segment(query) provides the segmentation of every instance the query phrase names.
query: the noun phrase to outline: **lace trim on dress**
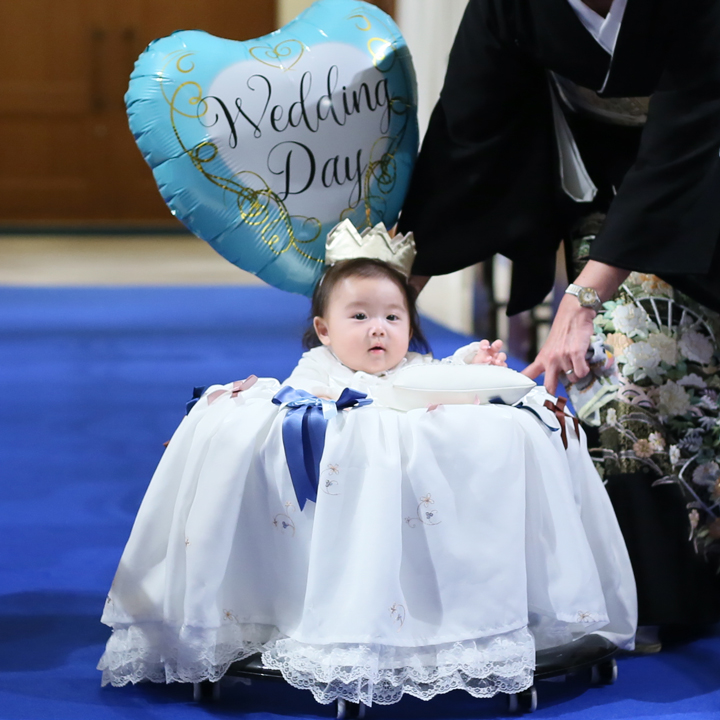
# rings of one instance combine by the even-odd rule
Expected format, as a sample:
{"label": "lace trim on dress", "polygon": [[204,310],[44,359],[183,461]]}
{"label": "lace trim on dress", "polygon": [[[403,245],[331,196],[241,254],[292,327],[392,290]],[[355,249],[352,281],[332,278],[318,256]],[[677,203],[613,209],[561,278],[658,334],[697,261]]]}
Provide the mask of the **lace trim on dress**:
{"label": "lace trim on dress", "polygon": [[264,665],[280,670],[287,682],[295,687],[310,690],[316,701],[326,704],[340,698],[365,705],[397,703],[404,693],[426,700],[455,689],[462,689],[475,697],[490,697],[499,692],[516,693],[532,685],[535,660],[535,649],[532,635],[525,627],[499,636],[423,647],[396,647],[381,645],[359,644],[307,645],[288,638],[278,639],[269,643],[262,655]]}
{"label": "lace trim on dress", "polygon": [[103,672],[102,683],[118,686],[147,680],[159,683],[217,681],[224,675],[231,663],[261,651],[265,666],[280,670],[286,681],[296,687],[310,690],[317,701],[326,704],[339,698],[368,705],[396,703],[405,693],[426,700],[454,689],[463,689],[475,697],[489,697],[499,692],[516,693],[532,685],[535,659],[533,636],[524,628],[493,637],[424,647],[396,647],[366,644],[309,645],[280,636],[276,628],[262,625],[227,625],[215,629],[171,628],[155,623],[115,628],[98,666]]}
{"label": "lace trim on dress", "polygon": [[97,667],[102,673],[102,685],[122,686],[146,680],[160,683],[179,682],[196,683],[204,680],[217,681],[223,676],[232,663],[262,651],[269,640],[278,635],[278,631],[272,626],[246,624],[242,625],[230,624],[215,628],[168,627],[160,623],[147,623],[115,628]]}

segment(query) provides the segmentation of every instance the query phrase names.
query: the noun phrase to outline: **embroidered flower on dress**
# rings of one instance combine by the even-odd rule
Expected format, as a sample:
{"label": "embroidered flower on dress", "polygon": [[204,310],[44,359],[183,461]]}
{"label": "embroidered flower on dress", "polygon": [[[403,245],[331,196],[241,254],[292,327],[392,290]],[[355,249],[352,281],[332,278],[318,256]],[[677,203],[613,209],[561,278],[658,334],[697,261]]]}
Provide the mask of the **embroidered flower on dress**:
{"label": "embroidered flower on dress", "polygon": [[617,423],[617,414],[615,408],[608,408],[606,415],[606,424],[613,425]]}
{"label": "embroidered flower on dress", "polygon": [[443,521],[435,518],[439,511],[430,507],[435,504],[435,500],[433,500],[429,492],[425,496],[421,497],[416,512],[416,517],[409,516],[404,518],[405,523],[411,528],[417,527],[417,520],[426,525],[438,525]]}
{"label": "embroidered flower on dress", "polygon": [[405,617],[405,608],[402,604],[394,603],[389,609],[389,610],[393,619],[398,625],[398,633],[402,627],[404,623]]}
{"label": "embroidered flower on dress", "polygon": [[710,362],[713,354],[713,349],[711,341],[705,335],[693,330],[686,330],[683,334],[679,342],[679,347],[681,352],[688,360],[706,365]]}
{"label": "embroidered flower on dress", "polygon": [[651,457],[655,451],[652,445],[648,439],[639,439],[634,443],[633,448],[634,453],[637,457],[644,458]]}
{"label": "embroidered flower on dress", "polygon": [[613,325],[616,331],[632,337],[639,334],[643,334],[647,331],[648,325],[648,316],[644,309],[631,302],[623,305],[617,304],[611,313],[611,317]]}
{"label": "embroidered flower on dress", "polygon": [[290,531],[291,536],[295,536],[295,526],[293,521],[287,514],[283,513],[279,513],[273,518],[272,523],[275,527],[282,531]]}
{"label": "embroidered flower on dress", "polygon": [[661,332],[651,333],[648,338],[648,343],[659,353],[661,361],[673,366],[677,363],[678,357],[678,348],[676,340]]}
{"label": "embroidered flower on dress", "polygon": [[595,617],[592,613],[579,611],[577,614],[577,622],[582,623],[591,623],[596,621]]}
{"label": "embroidered flower on dress", "polygon": [[661,415],[666,416],[671,416],[682,415],[689,411],[691,407],[690,401],[687,393],[684,388],[671,380],[662,385],[658,390],[658,407]]}

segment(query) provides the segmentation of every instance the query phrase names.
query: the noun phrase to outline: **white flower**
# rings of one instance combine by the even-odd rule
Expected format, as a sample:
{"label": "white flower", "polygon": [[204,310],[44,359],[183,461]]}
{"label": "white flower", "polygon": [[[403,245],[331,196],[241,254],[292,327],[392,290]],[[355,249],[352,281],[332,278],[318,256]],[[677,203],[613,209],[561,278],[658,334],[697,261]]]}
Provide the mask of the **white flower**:
{"label": "white flower", "polygon": [[632,336],[647,330],[648,322],[648,316],[644,309],[632,303],[624,305],[617,305],[612,311],[611,315],[612,321],[616,331]]}
{"label": "white flower", "polygon": [[651,370],[657,367],[661,360],[660,352],[645,341],[641,341],[632,344],[625,348],[620,359],[624,359],[624,362],[636,369]]}
{"label": "white flower", "polygon": [[712,344],[706,336],[694,330],[689,330],[684,332],[679,342],[679,348],[683,355],[689,360],[703,364],[707,364],[711,360],[713,353],[713,349]]}
{"label": "white flower", "polygon": [[651,333],[648,338],[648,343],[659,352],[661,361],[673,366],[677,363],[677,342],[672,338],[662,333]]}
{"label": "white flower", "polygon": [[615,408],[611,408],[607,410],[606,417],[606,424],[613,425],[617,423],[617,414]]}
{"label": "white flower", "polygon": [[715,461],[698,466],[694,471],[692,478],[694,483],[701,485],[714,486],[720,473],[720,468]]}
{"label": "white flower", "polygon": [[658,432],[654,432],[649,435],[648,439],[654,451],[659,452],[663,451],[665,447],[665,441],[662,435]]}
{"label": "white flower", "polygon": [[679,463],[681,458],[680,451],[677,445],[671,445],[669,448],[669,458],[672,465],[675,465]]}
{"label": "white flower", "polygon": [[679,385],[673,381],[669,381],[658,389],[658,406],[660,414],[664,416],[678,415],[682,415],[689,411],[691,407],[690,401],[686,391]]}
{"label": "white flower", "polygon": [[695,373],[690,373],[679,380],[678,384],[685,387],[691,387],[703,389],[707,387],[705,381],[699,376]]}

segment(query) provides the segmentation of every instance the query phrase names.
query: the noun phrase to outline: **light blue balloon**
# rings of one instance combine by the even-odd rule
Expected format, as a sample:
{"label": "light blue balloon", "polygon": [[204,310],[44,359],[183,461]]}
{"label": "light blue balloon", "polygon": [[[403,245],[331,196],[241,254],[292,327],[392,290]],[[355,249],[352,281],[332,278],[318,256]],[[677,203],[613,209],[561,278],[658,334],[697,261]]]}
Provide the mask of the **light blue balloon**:
{"label": "light blue balloon", "polygon": [[226,259],[280,289],[310,295],[324,268],[324,242],[329,229],[348,216],[360,230],[382,221],[389,228],[398,220],[418,148],[416,84],[409,50],[393,19],[373,5],[355,0],[319,0],[284,28],[261,38],[243,42],[218,38],[201,31],[181,31],[152,42],[135,64],[126,98],[130,127],[143,156],[152,169],[161,194],[175,216]]}

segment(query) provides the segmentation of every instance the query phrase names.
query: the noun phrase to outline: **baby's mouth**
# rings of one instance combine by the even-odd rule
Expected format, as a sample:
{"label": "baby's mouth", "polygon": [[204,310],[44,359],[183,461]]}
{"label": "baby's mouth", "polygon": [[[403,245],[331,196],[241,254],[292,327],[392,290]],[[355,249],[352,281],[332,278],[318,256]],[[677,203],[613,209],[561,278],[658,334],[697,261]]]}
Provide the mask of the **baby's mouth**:
{"label": "baby's mouth", "polygon": [[376,346],[371,347],[369,351],[372,353],[377,354],[381,353],[385,351],[384,347],[380,345],[376,345]]}

